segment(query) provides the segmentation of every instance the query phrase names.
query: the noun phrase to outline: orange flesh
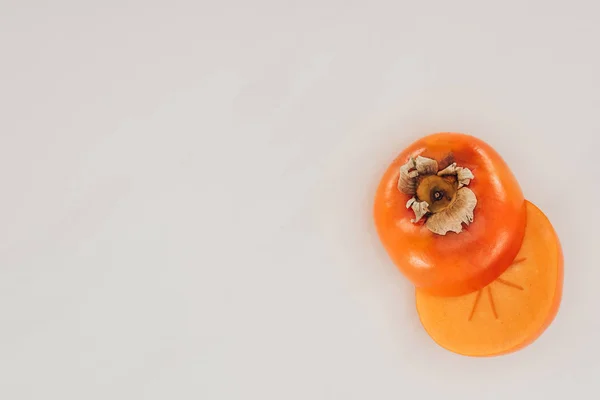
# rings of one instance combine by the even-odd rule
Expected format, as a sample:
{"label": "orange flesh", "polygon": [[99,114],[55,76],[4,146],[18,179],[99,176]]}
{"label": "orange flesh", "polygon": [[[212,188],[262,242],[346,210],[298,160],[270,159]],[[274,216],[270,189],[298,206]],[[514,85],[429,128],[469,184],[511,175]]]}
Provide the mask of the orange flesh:
{"label": "orange flesh", "polygon": [[[427,136],[415,142],[406,149],[393,161],[384,174],[377,190],[374,205],[374,219],[380,239],[391,259],[404,275],[417,287],[435,295],[454,296],[475,292],[500,276],[509,266],[519,250],[523,239],[526,217],[525,201],[519,185],[509,168],[497,152],[484,142],[472,136],[454,133],[440,133]],[[474,212],[474,221],[459,234],[450,232],[443,236],[435,234],[427,229],[423,222],[412,223],[413,211],[404,207],[411,196],[400,192],[397,187],[400,167],[411,157],[421,156],[435,159],[440,163],[451,154],[458,166],[469,168],[475,177],[467,187],[475,193],[478,202]]]}
{"label": "orange flesh", "polygon": [[523,244],[513,264],[497,279],[486,287],[474,293],[457,297],[436,297],[417,289],[416,294],[416,305],[422,324],[430,336],[441,346],[453,352],[469,356],[493,356],[512,352],[524,347],[538,338],[553,320],[558,310],[562,294],[563,270],[563,258],[559,241],[549,220],[537,207],[527,201],[527,223]]}

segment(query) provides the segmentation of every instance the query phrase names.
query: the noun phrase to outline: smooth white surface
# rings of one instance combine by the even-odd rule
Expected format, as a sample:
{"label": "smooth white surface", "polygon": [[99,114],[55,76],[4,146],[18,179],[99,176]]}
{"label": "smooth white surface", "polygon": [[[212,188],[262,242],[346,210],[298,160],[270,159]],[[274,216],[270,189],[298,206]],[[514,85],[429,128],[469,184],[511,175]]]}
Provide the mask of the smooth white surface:
{"label": "smooth white surface", "polygon": [[[526,399],[600,392],[599,241],[600,52],[599,6],[593,1],[384,1],[310,0],[291,2],[270,0],[49,2],[4,0],[0,4],[0,333],[0,399],[387,399],[420,398]],[[563,241],[566,267],[564,298],[558,318],[537,343],[515,355],[491,359],[467,359],[447,352],[433,344],[417,320],[411,286],[388,260],[374,232],[371,217],[372,198],[379,176],[397,152],[420,135],[445,130],[469,132],[486,140],[502,154],[514,170],[527,197],[546,211]]]}

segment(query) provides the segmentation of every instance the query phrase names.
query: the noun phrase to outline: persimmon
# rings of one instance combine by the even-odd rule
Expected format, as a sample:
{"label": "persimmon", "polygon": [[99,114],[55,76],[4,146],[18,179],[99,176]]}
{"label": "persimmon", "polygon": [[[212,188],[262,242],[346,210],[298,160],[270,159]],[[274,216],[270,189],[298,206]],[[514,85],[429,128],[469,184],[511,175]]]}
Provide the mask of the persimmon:
{"label": "persimmon", "polygon": [[563,270],[563,256],[558,238],[549,220],[536,206],[527,201],[527,222],[525,234],[521,249],[511,267],[492,283],[474,293],[457,297],[445,297],[433,296],[422,290],[416,289],[416,302],[418,314],[425,329],[435,342],[449,350],[466,356],[491,356],[509,353],[522,348],[536,340],[545,330],[557,314],[562,294]]}
{"label": "persimmon", "polygon": [[377,189],[374,204],[374,218],[378,234],[385,249],[396,266],[416,287],[431,294],[443,296],[458,296],[477,291],[492,282],[508,268],[520,249],[525,230],[526,218],[525,199],[516,178],[500,155],[482,140],[469,135],[457,133],[437,133],[419,139],[400,153],[385,171]]}

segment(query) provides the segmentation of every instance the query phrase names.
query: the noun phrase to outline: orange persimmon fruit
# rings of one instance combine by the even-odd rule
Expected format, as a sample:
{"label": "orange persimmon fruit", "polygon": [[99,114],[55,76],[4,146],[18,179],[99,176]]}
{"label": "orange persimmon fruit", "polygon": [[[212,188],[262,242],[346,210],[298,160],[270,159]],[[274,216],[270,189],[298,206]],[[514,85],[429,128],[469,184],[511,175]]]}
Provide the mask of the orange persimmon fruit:
{"label": "orange persimmon fruit", "polygon": [[[497,152],[482,140],[469,135],[457,133],[436,133],[419,139],[401,152],[386,170],[378,186],[374,203],[374,220],[379,237],[386,251],[396,266],[416,287],[430,294],[442,296],[458,296],[477,291],[499,277],[511,264],[521,247],[525,230],[526,218],[525,200],[518,182],[505,162]],[[453,231],[442,234],[436,234],[426,227],[423,221],[411,222],[414,215],[407,203],[411,201],[411,196],[398,190],[401,166],[419,156],[435,160],[440,170],[452,163],[469,169],[474,176],[467,187],[476,196],[477,204],[474,209],[472,221],[462,226],[463,230],[459,233]]]}
{"label": "orange persimmon fruit", "polygon": [[435,342],[453,352],[468,356],[484,357],[511,353],[524,347],[536,340],[552,322],[558,310],[562,294],[563,270],[563,256],[558,238],[550,222],[540,209],[527,201],[527,220],[525,236],[520,250],[512,265],[497,279],[489,285],[473,293],[456,297],[445,297],[433,296],[422,290],[416,289],[416,302],[418,314],[425,329]]}

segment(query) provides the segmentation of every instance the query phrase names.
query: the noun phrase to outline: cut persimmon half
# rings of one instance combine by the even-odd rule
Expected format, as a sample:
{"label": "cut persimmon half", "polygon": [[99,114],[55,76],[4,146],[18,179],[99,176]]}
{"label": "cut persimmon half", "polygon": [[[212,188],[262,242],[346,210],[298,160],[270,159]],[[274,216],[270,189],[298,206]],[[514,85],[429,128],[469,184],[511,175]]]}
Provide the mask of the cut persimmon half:
{"label": "cut persimmon half", "polygon": [[396,266],[416,287],[435,295],[456,296],[474,292],[492,282],[506,270],[514,259],[522,243],[526,220],[525,200],[518,182],[505,162],[493,148],[478,138],[461,133],[438,133],[421,138],[402,151],[385,171],[376,192],[374,204],[374,219],[378,234],[385,249]]}
{"label": "cut persimmon half", "polygon": [[422,290],[416,289],[416,306],[421,321],[425,329],[435,342],[450,351],[468,356],[491,356],[509,353],[522,348],[533,342],[542,334],[552,321],[557,313],[562,295],[563,269],[563,257],[559,240],[550,222],[543,212],[530,202],[526,202],[527,220],[524,239],[520,250],[511,266],[498,278],[487,286],[471,294],[455,297],[444,297],[434,296]]}

